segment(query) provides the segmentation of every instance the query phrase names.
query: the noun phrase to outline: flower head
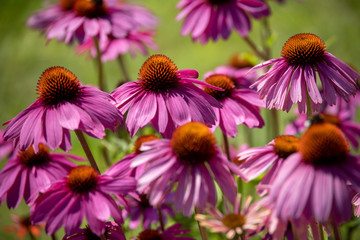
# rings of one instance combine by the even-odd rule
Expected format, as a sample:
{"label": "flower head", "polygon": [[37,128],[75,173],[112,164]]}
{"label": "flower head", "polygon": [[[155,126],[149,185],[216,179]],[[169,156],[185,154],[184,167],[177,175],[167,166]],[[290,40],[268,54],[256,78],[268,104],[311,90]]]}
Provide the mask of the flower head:
{"label": "flower head", "polygon": [[178,3],[177,7],[181,10],[176,19],[177,20],[184,19],[184,21],[181,32],[183,36],[190,34],[194,41],[199,41],[204,45],[210,38],[215,41],[220,37],[226,39],[229,37],[234,28],[242,37],[246,37],[251,29],[251,25],[249,15],[251,15],[256,18],[259,18],[270,15],[270,11],[266,3],[260,0],[252,0],[248,1],[240,0],[183,0]]}
{"label": "flower head", "polygon": [[[348,103],[350,95],[355,95],[357,87],[356,82],[360,75],[343,62],[331,54],[326,51],[326,47],[324,43],[320,38],[313,34],[306,33],[302,33],[293,36],[287,41],[283,47],[281,54],[282,58],[273,59],[256,66],[251,70],[256,70],[273,64],[269,71],[258,79],[252,86],[257,88],[260,93],[260,98],[265,100],[267,108],[274,108],[289,111],[292,105],[297,103],[299,112],[306,112],[307,108],[306,103],[308,97],[314,110],[318,111],[321,103],[325,100],[330,105],[335,105],[337,96],[344,98]],[[322,95],[317,86],[317,75],[318,73],[322,86]]]}
{"label": "flower head", "polygon": [[184,215],[189,216],[196,206],[199,210],[204,209],[206,204],[215,205],[217,200],[215,185],[214,180],[218,183],[224,194],[232,203],[236,197],[236,183],[229,169],[237,171],[236,166],[229,162],[216,144],[215,136],[211,132],[204,124],[197,122],[190,122],[176,129],[171,139],[162,139],[144,143],[143,146],[147,151],[136,156],[131,165],[133,167],[146,163],[144,172],[138,180],[138,191],[146,190],[149,196],[150,203],[155,206],[159,206],[173,189],[177,182],[174,199],[175,205],[175,210],[182,211]]}
{"label": "flower head", "polygon": [[131,136],[134,136],[138,129],[150,123],[163,136],[170,137],[174,129],[185,123],[192,121],[197,121],[202,122],[210,126],[215,124],[215,120],[216,116],[212,107],[221,107],[221,105],[212,97],[204,92],[199,88],[192,84],[196,83],[220,90],[222,89],[210,85],[204,82],[197,80],[198,74],[197,70],[178,70],[177,66],[167,57],[163,55],[153,55],[146,61],[140,69],[138,81],[125,83],[111,93],[117,102],[117,106],[122,113],[128,112],[126,122],[126,126]]}
{"label": "flower head", "polygon": [[[110,240],[126,240],[123,232],[121,226],[114,222],[106,222],[105,225],[105,230],[104,235],[105,239]],[[81,229],[77,230],[74,234],[66,234],[63,238],[63,240],[93,240],[100,239],[97,235],[92,232],[89,226],[87,226],[83,229]]]}
{"label": "flower head", "polygon": [[8,125],[5,131],[4,140],[14,140],[18,143],[21,150],[26,150],[32,143],[36,153],[40,142],[44,143],[54,150],[60,148],[66,151],[71,148],[70,135],[69,130],[80,130],[93,137],[102,138],[105,134],[105,128],[114,129],[115,125],[122,120],[122,115],[112,103],[113,99],[110,95],[93,87],[82,85],[74,74],[68,70],[62,67],[52,67],[45,70],[39,79],[37,91],[39,96],[37,100],[14,118],[7,123]]}
{"label": "flower head", "polygon": [[30,220],[30,216],[21,216],[13,214],[10,214],[10,217],[14,224],[9,226],[5,226],[5,231],[10,232],[16,232],[16,235],[18,239],[24,239],[25,236],[30,233],[32,236],[36,237],[40,237],[41,235],[41,226],[39,225],[32,225]]}
{"label": "flower head", "polygon": [[35,14],[28,20],[27,25],[33,28],[37,28],[46,33],[46,39],[57,39],[69,43],[76,39],[81,43],[95,37],[101,40],[107,40],[110,35],[116,38],[127,36],[128,32],[148,26],[152,26],[157,23],[154,18],[148,11],[141,7],[112,0],[60,0],[59,2]]}
{"label": "flower head", "polygon": [[52,153],[48,151],[50,150],[44,145],[40,143],[39,150],[36,154],[31,145],[26,151],[18,151],[18,153],[13,155],[5,165],[0,174],[0,205],[7,199],[7,206],[10,208],[16,208],[19,204],[23,197],[25,201],[29,206],[35,201],[39,194],[45,192],[53,182],[61,178],[65,177],[70,169],[76,166],[76,165],[67,159],[84,160],[81,158],[70,154]]}
{"label": "flower head", "polygon": [[272,184],[269,197],[274,204],[274,209],[276,217],[283,221],[293,220],[297,221],[303,216],[309,221],[314,218],[321,223],[326,223],[331,222],[338,224],[349,219],[352,213],[351,200],[351,191],[348,184],[357,191],[359,190],[360,163],[358,158],[349,154],[349,145],[345,136],[339,128],[332,124],[328,123],[321,123],[310,126],[302,137],[299,143],[298,152],[289,156],[279,170]]}
{"label": "flower head", "polygon": [[139,234],[136,239],[131,239],[134,240],[194,240],[193,238],[184,236],[179,236],[177,235],[182,235],[190,231],[191,230],[181,230],[182,225],[180,223],[176,224],[175,224],[161,232],[160,229],[152,230],[154,229],[149,229],[145,230],[140,233]]}
{"label": "flower head", "polygon": [[244,124],[250,128],[263,126],[264,122],[261,116],[259,107],[264,105],[254,90],[240,89],[236,89],[235,84],[229,76],[218,74],[207,76],[205,82],[214,86],[224,89],[224,91],[218,91],[204,86],[204,91],[218,100],[223,107],[221,109],[215,108],[214,109],[217,119],[216,126],[219,125],[224,134],[229,137],[233,137],[237,135],[237,126],[240,124]]}
{"label": "flower head", "polygon": [[222,213],[217,209],[213,207],[205,211],[211,216],[207,216],[203,214],[196,214],[195,219],[199,221],[201,226],[209,228],[211,232],[220,233],[224,233],[227,239],[234,239],[235,236],[239,236],[244,233],[248,234],[256,231],[260,229],[266,223],[265,219],[270,215],[270,211],[263,206],[260,201],[252,204],[251,205],[252,197],[248,196],[245,201],[243,206],[241,208],[241,195],[238,193],[235,203],[233,211],[225,214]]}
{"label": "flower head", "polygon": [[64,224],[66,234],[71,234],[75,233],[81,224],[85,216],[90,229],[97,237],[105,233],[106,226],[105,221],[109,220],[110,216],[114,218],[115,222],[121,224],[123,221],[121,214],[120,208],[110,194],[122,197],[130,192],[134,191],[136,183],[135,179],[124,174],[115,178],[105,174],[101,175],[97,173],[94,169],[88,166],[78,166],[71,169],[68,176],[52,184],[48,190],[38,197],[31,209],[31,219],[33,223],[47,222],[45,230],[48,234],[52,234],[58,230]]}

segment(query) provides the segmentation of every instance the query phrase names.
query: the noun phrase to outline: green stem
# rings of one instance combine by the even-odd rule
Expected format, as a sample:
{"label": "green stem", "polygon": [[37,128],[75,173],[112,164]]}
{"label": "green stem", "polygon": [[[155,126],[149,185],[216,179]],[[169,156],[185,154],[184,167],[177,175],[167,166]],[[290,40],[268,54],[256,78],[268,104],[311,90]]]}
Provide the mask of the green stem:
{"label": "green stem", "polygon": [[224,149],[227,157],[230,162],[232,162],[231,156],[230,153],[230,149],[228,139],[226,135],[225,136],[224,132],[222,133],[223,135]]}
{"label": "green stem", "polygon": [[270,111],[272,122],[272,126],[273,134],[272,139],[274,139],[274,138],[279,136],[280,134],[279,122],[278,111],[275,109],[271,109]]}
{"label": "green stem", "polygon": [[57,240],[57,238],[55,234],[55,233],[51,235],[51,240]]}
{"label": "green stem", "polygon": [[306,98],[307,102],[307,109],[306,113],[307,115],[307,119],[310,120],[312,119],[312,108],[311,99],[308,93],[307,94],[307,100]]}
{"label": "green stem", "polygon": [[[198,227],[200,232],[201,238],[203,240],[208,240],[207,233],[205,228],[201,226],[199,221],[197,221]],[[195,207],[195,212],[196,214],[200,214],[200,211],[196,208]]]}
{"label": "green stem", "polygon": [[324,238],[323,227],[321,223],[319,221],[318,225],[319,237],[320,240],[324,240]]}
{"label": "green stem", "polygon": [[247,36],[242,38],[245,40],[245,41],[255,53],[257,56],[265,61],[266,61],[268,60],[267,56],[263,53],[262,52],[251,39]]}
{"label": "green stem", "polygon": [[161,210],[161,209],[159,206],[157,209],[159,218],[160,226],[163,233],[165,229],[164,221],[163,220],[163,216]]}
{"label": "green stem", "polygon": [[123,75],[125,82],[129,82],[130,80],[130,79],[127,69],[125,65],[124,59],[122,55],[119,55],[118,58],[119,65]]}
{"label": "green stem", "polygon": [[89,162],[90,162],[91,167],[93,167],[99,174],[100,172],[100,171],[92,154],[90,149],[82,132],[83,131],[77,130],[75,130],[75,133],[78,138],[83,149],[87,157]]}
{"label": "green stem", "polygon": [[36,238],[33,234],[30,229],[30,226],[25,227],[27,228],[27,231],[29,236],[31,240],[36,240]]}
{"label": "green stem", "polygon": [[97,65],[98,69],[98,81],[99,89],[102,91],[106,91],[106,88],[104,80],[103,65],[102,61],[101,60],[101,55],[102,55],[100,50],[99,43],[98,39],[95,37],[94,36],[93,40],[96,50],[97,53],[96,58]]}
{"label": "green stem", "polygon": [[338,228],[333,222],[332,225],[334,235],[334,239],[337,240],[341,240],[341,236]]}
{"label": "green stem", "polygon": [[271,31],[269,21],[270,20],[266,17],[265,16],[262,20],[263,27],[263,31],[262,42],[265,53],[267,60],[271,59],[271,48],[267,45],[267,41],[270,37],[271,35]]}

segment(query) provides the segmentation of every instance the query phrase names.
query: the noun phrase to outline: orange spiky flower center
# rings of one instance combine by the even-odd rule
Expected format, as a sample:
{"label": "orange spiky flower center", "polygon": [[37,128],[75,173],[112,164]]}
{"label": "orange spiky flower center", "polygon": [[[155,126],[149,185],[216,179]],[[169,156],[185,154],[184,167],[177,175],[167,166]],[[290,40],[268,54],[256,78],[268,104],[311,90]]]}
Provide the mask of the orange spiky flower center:
{"label": "orange spiky flower center", "polygon": [[224,89],[224,91],[220,91],[206,87],[204,89],[205,92],[212,96],[219,101],[224,99],[230,96],[233,89],[235,89],[235,85],[232,80],[228,76],[220,74],[215,74],[210,76],[205,80],[207,83],[220,88]]}
{"label": "orange spiky flower center", "polygon": [[329,114],[320,113],[320,114],[314,116],[311,122],[314,124],[318,123],[325,122],[331,123],[337,126],[339,126],[341,121],[340,120],[338,116]]}
{"label": "orange spiky flower center", "polygon": [[93,18],[102,17],[107,15],[106,6],[103,0],[76,0],[75,4],[74,5],[74,9],[77,15],[82,16],[88,17],[89,18]]}
{"label": "orange spiky flower center", "polygon": [[215,153],[215,147],[216,141],[215,137],[205,124],[197,122],[191,122],[183,125],[176,129],[173,134],[171,140],[171,146],[173,150],[181,161],[185,164],[190,165],[196,165],[210,160]]}
{"label": "orange spiky flower center", "polygon": [[222,223],[227,227],[233,229],[235,229],[239,227],[241,228],[245,223],[246,221],[245,216],[244,216],[240,214],[230,213],[231,214],[227,214],[222,220]]}
{"label": "orange spiky flower center", "polygon": [[277,155],[281,158],[286,158],[290,155],[298,151],[298,147],[300,139],[297,137],[289,135],[283,135],[274,139],[274,150]]}
{"label": "orange spiky flower center", "polygon": [[228,3],[232,1],[233,0],[207,0],[209,3],[216,6],[216,5],[220,5]]}
{"label": "orange spiky flower center", "polygon": [[20,163],[24,165],[29,168],[36,166],[40,166],[45,164],[51,161],[49,154],[49,150],[45,145],[41,144],[39,144],[39,148],[38,153],[35,153],[32,145],[27,150],[23,151],[19,151],[19,155]]}
{"label": "orange spiky flower center", "polygon": [[76,100],[81,94],[81,89],[80,82],[74,74],[68,70],[62,67],[50,67],[43,72],[38,82],[37,87],[37,92],[43,104],[47,106],[54,106],[60,103],[65,102],[71,102]]}
{"label": "orange spiky flower center", "polygon": [[323,60],[326,51],[326,47],[324,43],[320,38],[313,34],[307,33],[298,34],[293,36],[287,40],[282,49],[281,56],[286,59],[287,62],[291,65],[313,65]]}
{"label": "orange spiky flower center", "polygon": [[134,144],[135,149],[135,153],[138,154],[140,154],[142,151],[141,152],[140,148],[143,143],[155,140],[158,140],[159,138],[153,135],[144,135],[146,136],[142,136],[137,139]]}
{"label": "orange spiky flower center", "polygon": [[171,59],[163,55],[153,55],[147,59],[140,69],[139,76],[138,80],[140,81],[142,86],[144,90],[156,92],[165,92],[171,89],[175,88],[179,80],[177,73],[178,69],[176,65],[171,61]]}
{"label": "orange spiky flower center", "polygon": [[160,231],[148,229],[143,231],[138,235],[137,240],[164,240],[161,236],[159,232]]}
{"label": "orange spiky flower center", "polygon": [[246,68],[250,68],[254,67],[254,64],[250,62],[247,58],[240,56],[242,55],[235,54],[231,57],[230,62],[230,66],[231,66],[238,69]]}
{"label": "orange spiky flower center", "polygon": [[95,169],[89,166],[79,166],[71,169],[68,175],[67,182],[68,187],[74,192],[79,194],[84,193],[86,193],[90,191],[96,187],[98,180],[98,174]]}
{"label": "orange spiky flower center", "polygon": [[60,0],[60,4],[61,8],[65,11],[65,10],[69,10],[73,8],[74,5],[76,0]]}
{"label": "orange spiky flower center", "polygon": [[346,156],[350,149],[349,144],[345,136],[341,130],[336,126],[330,123],[323,122],[325,123],[320,123],[311,125],[305,133],[300,140],[299,145],[299,151],[302,155],[305,162],[311,163],[315,165],[324,165],[337,164],[341,163],[346,160]]}

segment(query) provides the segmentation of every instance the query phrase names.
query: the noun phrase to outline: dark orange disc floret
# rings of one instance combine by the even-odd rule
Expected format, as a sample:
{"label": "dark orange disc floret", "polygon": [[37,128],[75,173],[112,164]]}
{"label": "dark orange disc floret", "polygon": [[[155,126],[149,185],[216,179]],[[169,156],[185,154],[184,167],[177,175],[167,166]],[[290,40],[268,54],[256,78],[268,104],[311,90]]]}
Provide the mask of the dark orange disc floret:
{"label": "dark orange disc floret", "polygon": [[283,135],[274,139],[274,150],[277,155],[282,158],[286,158],[290,155],[298,151],[299,140],[301,140],[298,137],[289,135]]}
{"label": "dark orange disc floret", "polygon": [[37,92],[40,96],[39,97],[44,105],[53,106],[63,102],[71,102],[76,100],[80,96],[81,92],[80,82],[74,74],[68,70],[62,67],[52,67],[45,70],[41,76],[38,82],[37,87]]}
{"label": "dark orange disc floret", "polygon": [[142,66],[140,70],[138,79],[141,83],[144,90],[156,92],[166,92],[167,90],[175,88],[179,80],[177,74],[178,69],[176,65],[167,57],[163,55],[153,55],[147,59],[147,60]]}
{"label": "dark orange disc floret", "polygon": [[241,228],[245,223],[246,220],[244,216],[240,214],[237,214],[231,213],[227,215],[222,219],[222,223],[225,224],[223,225],[231,229],[235,229],[239,227]]}
{"label": "dark orange disc floret", "polygon": [[89,166],[79,166],[71,169],[68,175],[67,182],[68,187],[75,193],[81,194],[82,193],[86,193],[90,191],[96,187],[98,180],[98,174],[95,169]]}
{"label": "dark orange disc floret", "polygon": [[158,231],[156,230],[154,230],[148,229],[143,231],[138,235],[137,240],[166,240],[164,239],[163,239]]}
{"label": "dark orange disc floret", "polygon": [[84,16],[89,18],[93,18],[102,17],[107,15],[106,7],[103,1],[104,0],[76,0],[74,7],[75,12],[80,16]]}
{"label": "dark orange disc floret", "polygon": [[146,136],[142,136],[137,139],[134,144],[135,150],[134,150],[136,154],[140,154],[141,153],[140,148],[143,143],[159,139],[159,138],[153,135],[144,135]]}
{"label": "dark orange disc floret", "polygon": [[326,114],[320,113],[322,114],[315,115],[311,121],[312,124],[318,124],[316,123],[326,122],[331,123],[337,126],[339,126],[341,121],[340,121],[339,117],[335,115]]}
{"label": "dark orange disc floret", "polygon": [[63,10],[68,10],[72,9],[74,5],[76,0],[60,0],[60,5]]}
{"label": "dark orange disc floret", "polygon": [[205,80],[208,84],[224,89],[224,91],[220,91],[216,90],[206,87],[205,86],[204,91],[218,100],[222,100],[230,96],[233,89],[235,89],[235,85],[231,79],[225,75],[219,74],[215,74],[210,76]]}
{"label": "dark orange disc floret", "polygon": [[230,64],[232,67],[240,69],[245,68],[250,68],[255,66],[254,64],[250,62],[247,58],[242,57],[241,55],[235,54],[231,57],[230,62]]}
{"label": "dark orange disc floret", "polygon": [[284,45],[282,49],[281,56],[286,59],[287,62],[291,65],[313,65],[323,60],[326,51],[326,47],[324,43],[320,38],[313,34],[307,33],[303,33],[295,35],[288,39],[288,40]]}
{"label": "dark orange disc floret", "polygon": [[215,137],[206,125],[198,122],[191,122],[181,126],[175,130],[172,136],[171,141],[171,146],[173,150],[177,155],[180,160],[185,164],[190,165],[194,165],[205,162],[211,159],[215,153],[216,140]]}
{"label": "dark orange disc floret", "polygon": [[315,165],[323,165],[338,164],[346,160],[346,156],[349,151],[349,144],[345,136],[341,130],[336,126],[330,123],[324,123],[320,123],[311,125],[302,137],[299,143],[299,151],[302,155],[305,162],[313,163]]}
{"label": "dark orange disc floret", "polygon": [[219,5],[228,3],[232,0],[207,0],[210,4],[215,5]]}
{"label": "dark orange disc floret", "polygon": [[19,151],[19,155],[20,163],[30,168],[36,166],[40,166],[50,161],[49,150],[45,145],[41,144],[39,144],[39,148],[38,153],[35,154],[33,147],[34,146],[30,146],[27,150],[23,151]]}

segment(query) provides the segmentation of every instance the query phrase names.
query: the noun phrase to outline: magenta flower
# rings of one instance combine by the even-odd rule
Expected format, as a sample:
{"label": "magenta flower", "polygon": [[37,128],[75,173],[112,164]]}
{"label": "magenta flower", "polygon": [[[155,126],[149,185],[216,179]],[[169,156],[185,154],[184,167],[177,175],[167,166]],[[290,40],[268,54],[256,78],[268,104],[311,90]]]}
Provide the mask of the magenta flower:
{"label": "magenta flower", "polygon": [[14,153],[15,149],[15,148],[12,142],[10,141],[5,141],[4,136],[3,138],[4,132],[4,130],[0,129],[0,161],[4,159],[5,157],[9,157],[10,156]]}
{"label": "magenta flower", "polygon": [[229,137],[235,137],[238,131],[236,126],[243,124],[250,128],[258,127],[260,128],[265,124],[260,114],[260,107],[263,106],[263,102],[259,98],[258,93],[252,90],[244,89],[236,89],[233,81],[226,75],[215,74],[210,76],[205,79],[205,82],[214,86],[224,89],[224,91],[219,91],[206,87],[205,86],[204,91],[215,98],[223,106],[221,109],[213,108],[217,119],[215,127],[219,126],[224,134]]}
{"label": "magenta flower", "polygon": [[[101,53],[101,60],[104,62],[113,60],[119,57],[120,55],[124,55],[129,52],[135,58],[137,51],[144,55],[148,55],[148,48],[155,50],[158,48],[153,39],[154,35],[153,31],[147,30],[149,31],[137,31],[129,32],[126,36],[118,38],[110,37],[100,42],[99,45]],[[77,50],[80,54],[90,49],[90,54],[94,59],[97,55],[97,51],[93,39],[88,39],[87,41],[77,47]]]}
{"label": "magenta flower", "polygon": [[169,58],[163,55],[153,55],[145,62],[140,70],[138,81],[132,82],[127,82],[116,89],[110,94],[117,100],[117,106],[122,114],[127,112],[126,127],[132,137],[138,130],[151,122],[156,131],[166,137],[170,137],[174,129],[190,121],[197,121],[202,122],[210,126],[215,124],[216,117],[213,108],[222,106],[212,97],[193,84],[195,83],[219,90],[221,89],[210,85],[202,81],[196,80],[198,73],[196,70],[189,69],[185,70],[179,70]]}
{"label": "magenta flower", "polygon": [[[265,187],[271,184],[278,174],[279,169],[283,164],[289,156],[298,151],[299,138],[293,136],[287,135],[283,135],[276,138],[269,143],[263,147],[258,147],[250,148],[239,153],[237,157],[237,161],[240,173],[240,177],[247,182],[254,179],[259,176],[263,173],[270,168],[268,172],[262,179],[260,183],[260,187]],[[259,189],[260,193],[265,193],[268,191],[265,189]]]}
{"label": "magenta flower", "polygon": [[360,193],[357,193],[352,200],[352,202],[354,206],[354,214],[357,218],[358,217],[360,216]]}
{"label": "magenta flower", "polygon": [[[114,222],[106,222],[105,225],[105,230],[104,235],[106,240],[126,240],[124,236],[121,226]],[[63,238],[63,240],[83,240],[100,239],[97,235],[93,233],[89,227],[90,226],[85,226],[87,227],[83,229],[79,229],[73,234],[66,234]]]}
{"label": "magenta flower", "polygon": [[0,174],[0,204],[2,204],[6,198],[8,208],[16,208],[19,204],[23,197],[27,205],[31,205],[35,201],[39,194],[45,192],[53,182],[61,178],[65,177],[70,169],[76,166],[76,165],[67,159],[84,160],[84,159],[74,155],[57,153],[50,153],[48,148],[42,144],[40,144],[38,153],[35,153],[31,146],[25,151],[19,151],[18,154],[14,154],[5,165]]}
{"label": "magenta flower", "polygon": [[205,211],[211,216],[209,216],[202,214],[196,214],[195,219],[199,221],[200,225],[204,227],[209,228],[211,232],[220,233],[224,233],[227,239],[237,239],[234,237],[242,235],[246,236],[251,233],[258,232],[265,225],[266,221],[270,214],[270,210],[265,208],[260,201],[251,204],[252,197],[248,196],[242,206],[241,195],[242,194],[238,194],[233,208],[233,211],[229,211],[225,214],[221,213],[217,208],[213,207]]}
{"label": "magenta flower", "polygon": [[332,106],[327,105],[321,109],[319,114],[315,115],[311,121],[307,121],[306,114],[298,114],[298,118],[287,126],[286,125],[285,132],[291,134],[298,134],[305,130],[308,124],[314,123],[325,122],[331,123],[335,125],[341,129],[351,144],[357,150],[359,146],[360,132],[360,124],[355,120],[356,114],[356,109],[355,98],[350,98],[350,102],[346,103],[343,99],[338,99],[336,105]]}
{"label": "magenta flower", "polygon": [[149,229],[143,231],[136,237],[138,238],[134,238],[131,240],[148,240],[152,239],[167,240],[194,240],[193,238],[184,236],[179,236],[177,235],[182,235],[186,233],[190,232],[190,230],[181,230],[182,224],[178,223],[167,228],[162,232],[161,233],[160,229],[155,230]]}
{"label": "magenta flower", "polygon": [[100,175],[92,168],[88,166],[79,166],[70,170],[68,176],[53,183],[47,191],[38,197],[31,209],[31,219],[34,224],[46,222],[46,232],[50,235],[56,232],[60,227],[64,225],[66,234],[71,234],[76,233],[82,222],[84,217],[86,217],[90,230],[95,234],[99,236],[105,233],[106,226],[105,222],[111,217],[119,224],[123,224],[123,219],[121,215],[121,210],[110,194],[123,196],[135,190],[136,182],[134,178],[125,175],[121,177],[114,178],[106,174]]}
{"label": "magenta flower", "polygon": [[177,8],[181,9],[181,11],[176,18],[177,21],[184,19],[184,22],[180,33],[184,36],[190,34],[194,41],[200,41],[203,45],[211,38],[214,42],[220,37],[227,40],[234,28],[242,37],[246,37],[251,29],[251,25],[249,15],[252,15],[253,17],[258,19],[264,16],[268,16],[270,12],[269,8],[266,3],[260,0],[199,0],[183,0],[178,3]]}
{"label": "magenta flower", "polygon": [[126,198],[129,206],[129,211],[125,210],[123,212],[123,216],[130,219],[129,226],[132,230],[136,228],[142,223],[142,229],[149,229],[152,224],[159,224],[159,214],[158,212],[160,208],[162,215],[164,224],[166,224],[166,215],[170,215],[170,216],[174,217],[174,213],[170,205],[172,201],[172,197],[171,195],[166,198],[163,204],[158,208],[154,208],[150,203],[147,194],[139,194],[138,199],[134,198]]}
{"label": "magenta flower", "polygon": [[359,158],[349,154],[349,145],[344,134],[335,125],[328,123],[321,123],[310,126],[300,140],[298,153],[295,153],[288,157],[277,173],[277,177],[274,180],[269,193],[270,200],[274,203],[274,211],[276,216],[282,221],[286,222],[290,219],[295,221],[300,219],[303,215],[309,221],[314,218],[321,223],[332,223],[337,225],[345,221],[349,220],[352,214],[352,206],[351,202],[352,192],[348,184],[358,192],[360,188],[360,163]]}
{"label": "magenta flower", "polygon": [[[50,40],[55,38],[63,42],[69,43],[76,39],[81,43],[91,38],[106,39],[110,34],[116,38],[126,36],[128,32],[142,27],[154,24],[155,19],[150,18],[150,14],[146,10],[139,6],[130,6],[114,0],[61,0],[60,2],[48,8],[37,13],[29,19],[27,24],[33,28],[39,28],[46,33],[46,38]],[[143,16],[140,14],[146,14]]]}
{"label": "magenta flower", "polygon": [[[344,98],[348,103],[350,95],[355,95],[357,87],[356,80],[360,78],[360,75],[343,62],[331,54],[326,51],[326,47],[324,43],[320,38],[313,34],[297,34],[290,38],[282,48],[282,58],[273,59],[265,62],[252,68],[252,71],[266,67],[273,64],[269,71],[258,79],[251,87],[256,86],[261,98],[265,100],[267,109],[274,108],[289,111],[292,105],[297,103],[300,114],[308,109],[306,104],[308,95],[312,105],[312,109],[318,111],[321,103],[325,100],[330,105],[335,105],[337,96]],[[318,73],[322,86],[322,95],[317,86],[317,75]]]}
{"label": "magenta flower", "polygon": [[204,124],[196,122],[191,122],[181,126],[175,130],[171,139],[162,139],[144,143],[140,150],[146,150],[146,152],[140,154],[134,158],[131,167],[135,167],[140,165],[146,163],[144,172],[138,180],[138,191],[142,192],[144,189],[149,196],[150,204],[156,207],[160,205],[173,189],[177,182],[174,198],[174,206],[176,211],[182,211],[185,216],[190,216],[195,206],[200,211],[205,208],[206,204],[215,205],[217,201],[217,198],[214,180],[218,183],[225,196],[230,202],[234,202],[236,195],[236,182],[230,171],[230,169],[238,173],[235,165],[229,162],[216,144],[215,136],[211,132]]}
{"label": "magenta flower", "polygon": [[74,130],[78,129],[93,137],[102,138],[105,134],[105,128],[114,129],[115,125],[122,120],[122,115],[116,108],[112,102],[113,100],[110,95],[93,87],[82,85],[74,74],[62,67],[52,67],[45,70],[39,80],[37,89],[39,96],[37,100],[14,118],[7,123],[8,125],[5,131],[4,140],[14,140],[18,143],[21,150],[26,150],[32,143],[36,153],[39,142],[43,142],[53,150],[60,148],[66,151],[71,148],[70,134],[68,130]]}

